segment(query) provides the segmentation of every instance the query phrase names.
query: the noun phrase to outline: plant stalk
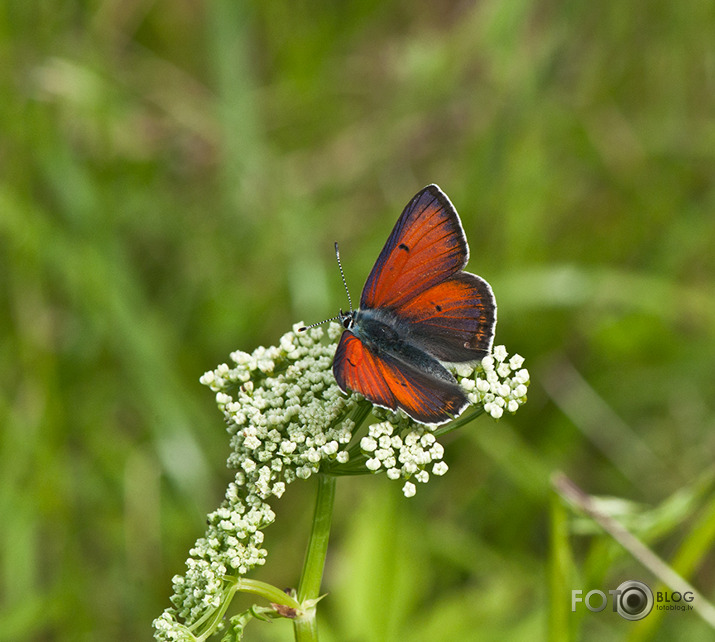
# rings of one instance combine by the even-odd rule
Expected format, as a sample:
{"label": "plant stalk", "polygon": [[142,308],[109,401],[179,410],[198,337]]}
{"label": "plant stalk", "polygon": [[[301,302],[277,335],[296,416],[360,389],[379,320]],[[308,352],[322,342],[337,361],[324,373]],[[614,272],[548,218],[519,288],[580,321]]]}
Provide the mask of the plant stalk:
{"label": "plant stalk", "polygon": [[302,604],[302,613],[294,619],[294,632],[296,642],[317,642],[318,636],[316,614],[316,603],[320,596],[320,590],[327,551],[334,504],[337,479],[333,476],[320,473],[317,477],[318,484],[315,507],[310,537],[300,580],[297,599]]}

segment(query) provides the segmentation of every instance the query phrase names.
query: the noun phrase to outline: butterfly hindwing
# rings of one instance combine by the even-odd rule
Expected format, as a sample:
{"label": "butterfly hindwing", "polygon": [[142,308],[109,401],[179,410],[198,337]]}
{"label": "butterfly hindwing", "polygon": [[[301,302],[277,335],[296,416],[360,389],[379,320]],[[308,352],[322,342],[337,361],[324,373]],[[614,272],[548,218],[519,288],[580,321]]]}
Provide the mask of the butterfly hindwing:
{"label": "butterfly hindwing", "polygon": [[376,353],[368,344],[364,343],[349,331],[345,331],[340,340],[333,363],[334,376],[341,389],[357,391],[375,404],[393,410],[401,408],[411,417],[419,422],[436,424],[443,423],[460,413],[467,404],[467,397],[452,376],[436,360],[429,365],[433,372],[438,371],[441,376],[433,376],[418,365],[399,360],[384,352]]}
{"label": "butterfly hindwing", "polygon": [[465,266],[469,255],[466,239],[457,212],[447,197],[435,184],[422,189],[408,204],[395,225],[366,282],[361,298],[361,308],[396,308],[426,289],[445,279]]}
{"label": "butterfly hindwing", "polygon": [[474,361],[487,355],[491,349],[496,321],[496,303],[491,288],[487,282],[479,276],[465,272],[458,273],[418,294],[399,307],[399,319],[409,330],[410,341],[420,348],[441,361],[452,362]]}
{"label": "butterfly hindwing", "polygon": [[401,361],[394,360],[384,353],[378,361],[384,377],[396,400],[397,406],[401,408],[411,417],[419,422],[429,424],[442,424],[459,415],[468,403],[467,396],[450,374],[450,379],[432,377],[423,370]]}

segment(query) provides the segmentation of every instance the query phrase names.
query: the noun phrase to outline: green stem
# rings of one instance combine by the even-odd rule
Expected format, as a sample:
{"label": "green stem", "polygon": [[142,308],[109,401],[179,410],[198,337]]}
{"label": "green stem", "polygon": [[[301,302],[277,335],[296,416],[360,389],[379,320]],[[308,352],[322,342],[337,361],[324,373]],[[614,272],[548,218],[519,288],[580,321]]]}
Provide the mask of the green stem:
{"label": "green stem", "polygon": [[251,593],[262,597],[270,602],[290,607],[296,609],[300,608],[300,603],[295,599],[284,591],[270,584],[261,581],[240,577],[237,579],[237,590],[240,592]]}
{"label": "green stem", "polygon": [[311,532],[298,590],[298,600],[302,605],[302,614],[294,620],[294,632],[296,642],[317,642],[318,638],[316,614],[316,604],[320,594],[320,589],[327,550],[336,489],[336,477],[319,473],[315,507]]}

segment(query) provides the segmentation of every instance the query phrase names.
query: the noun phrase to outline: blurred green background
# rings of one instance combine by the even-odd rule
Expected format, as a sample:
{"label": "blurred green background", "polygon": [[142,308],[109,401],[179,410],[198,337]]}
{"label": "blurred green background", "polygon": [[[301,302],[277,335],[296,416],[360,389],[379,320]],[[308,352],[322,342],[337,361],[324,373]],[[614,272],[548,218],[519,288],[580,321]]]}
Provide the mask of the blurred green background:
{"label": "blurred green background", "polygon": [[[630,529],[713,599],[713,393],[715,389],[715,8],[711,2],[462,1],[234,2],[228,0],[39,2],[4,0],[0,13],[0,640],[149,640],[152,620],[169,605],[171,583],[232,476],[224,465],[229,443],[211,394],[197,379],[237,350],[272,344],[296,321],[320,321],[347,305],[332,251],[337,239],[354,299],[402,207],[424,184],[438,182],[459,210],[473,251],[469,268],[491,281],[500,307],[496,341],[523,355],[533,378],[528,405],[497,423],[483,417],[447,439],[448,473],[404,500],[400,483],[371,477],[342,479],[320,613],[322,640],[712,639],[713,631],[696,614],[659,613],[635,625],[610,612],[570,611],[571,589],[613,589],[625,579],[657,580],[606,536],[590,533],[554,500],[548,476],[561,469],[589,493],[625,498]],[[296,585],[307,537],[314,485],[296,482],[275,506],[278,521],[266,531],[269,562],[253,576],[283,586]],[[291,640],[290,624],[251,624],[248,640]],[[572,575],[555,581],[558,559]]]}

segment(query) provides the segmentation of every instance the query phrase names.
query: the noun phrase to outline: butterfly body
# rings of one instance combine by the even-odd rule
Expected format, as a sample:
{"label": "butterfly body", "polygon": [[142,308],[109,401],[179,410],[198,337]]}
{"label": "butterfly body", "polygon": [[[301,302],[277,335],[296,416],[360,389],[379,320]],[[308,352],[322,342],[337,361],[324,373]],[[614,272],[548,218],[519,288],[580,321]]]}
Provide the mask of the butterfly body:
{"label": "butterfly body", "polygon": [[340,313],[339,319],[345,328],[337,349],[333,364],[334,376],[341,389],[358,391],[375,404],[394,410],[400,408],[419,423],[443,424],[462,412],[468,402],[466,395],[444,364],[476,361],[487,355],[491,349],[496,319],[496,305],[490,285],[479,276],[462,271],[468,260],[469,250],[459,217],[446,195],[434,184],[419,191],[403,211],[365,284],[358,309]]}
{"label": "butterfly body", "polygon": [[368,308],[355,311],[348,319],[349,323],[347,328],[354,336],[365,344],[376,356],[393,359],[407,366],[420,370],[426,374],[443,381],[456,382],[453,376],[437,359],[422,348],[419,341],[414,339],[411,335],[409,324],[401,320],[395,315],[386,310]]}

